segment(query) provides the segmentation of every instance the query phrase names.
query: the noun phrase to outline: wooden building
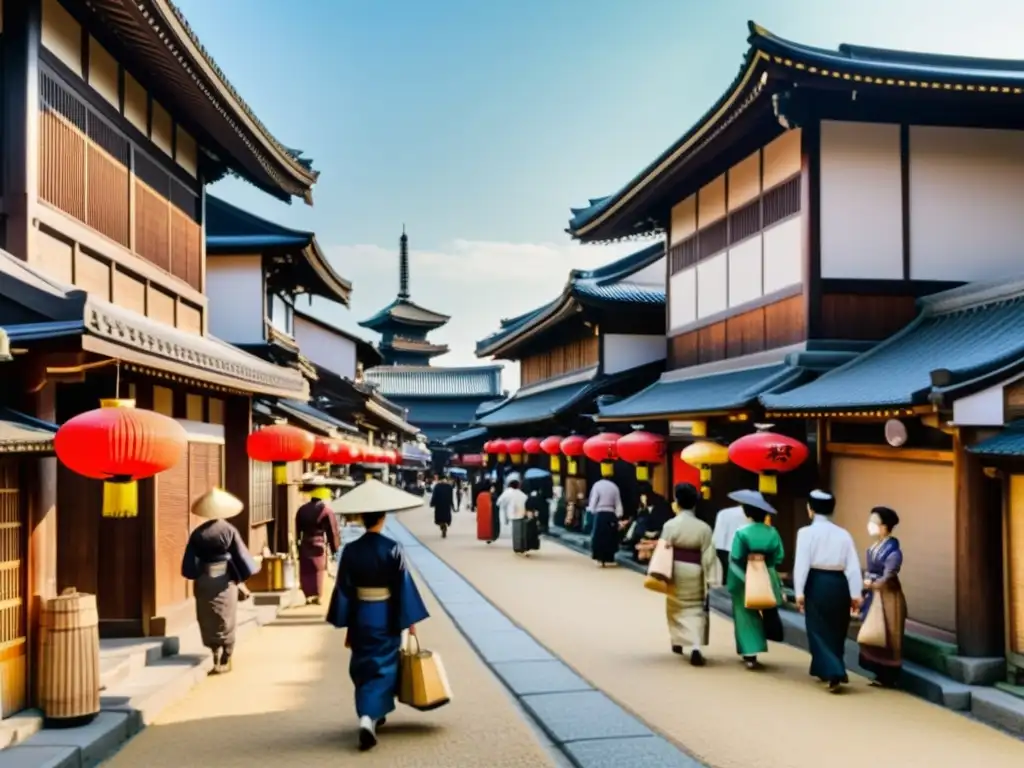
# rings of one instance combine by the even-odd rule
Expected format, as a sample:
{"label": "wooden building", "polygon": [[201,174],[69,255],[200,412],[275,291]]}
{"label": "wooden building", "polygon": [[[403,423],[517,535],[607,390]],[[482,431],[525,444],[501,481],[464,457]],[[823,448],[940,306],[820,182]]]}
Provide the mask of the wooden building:
{"label": "wooden building", "polygon": [[[605,241],[662,232],[668,245],[668,370],[656,388],[602,410],[601,418],[639,418],[647,411],[671,420],[701,415],[753,421],[767,407],[771,421],[790,403],[776,429],[806,438],[820,462],[821,483],[832,483],[841,497],[878,483],[898,465],[848,453],[837,465],[827,445],[847,447],[879,441],[887,403],[871,390],[885,391],[887,372],[863,383],[868,391],[846,393],[877,414],[875,428],[856,422],[839,426],[796,404],[816,385],[793,389],[836,366],[821,382],[859,364],[850,360],[915,320],[918,299],[968,282],[1003,278],[1016,273],[1023,222],[1011,204],[1024,178],[1024,126],[1015,107],[1024,89],[1019,63],[892,51],[848,45],[830,51],[785,41],[751,23],[748,50],[738,76],[697,124],[618,192],[573,212],[569,232],[584,242]],[[921,462],[902,462],[900,472],[927,472],[928,494],[946,493],[944,533],[934,528],[920,566],[952,557],[944,576],[926,589],[944,591],[911,600],[911,612],[945,636],[955,635],[964,656],[989,655],[999,634],[979,612],[986,600],[975,600],[980,583],[964,560],[986,561],[987,534],[955,527],[954,438],[933,416],[907,430]],[[964,586],[952,609],[953,571],[963,574]],[[815,481],[809,467],[802,481],[793,480],[788,491],[797,492]],[[984,337],[979,337],[976,354],[986,354]],[[725,440],[742,430],[721,430]]]}
{"label": "wooden building", "polygon": [[[665,248],[660,242],[594,270],[572,270],[559,297],[530,312],[502,322],[502,328],[477,343],[476,356],[519,361],[521,388],[505,401],[482,408],[474,422],[492,437],[544,437],[550,434],[591,433],[595,431],[592,418],[598,398],[612,399],[630,395],[656,379],[664,364]],[[624,488],[632,488],[633,469],[624,465],[617,467],[617,477]],[[668,492],[664,471],[655,471],[654,484],[661,493]],[[566,491],[574,497],[586,492],[582,479]],[[592,483],[598,469],[581,464]]]}
{"label": "wooden building", "polygon": [[[322,251],[314,233],[287,228],[211,196],[207,196],[205,229],[207,295],[210,302],[209,331],[218,337],[273,364],[298,370],[311,384],[317,380],[316,366],[305,354],[299,337],[297,301],[301,297],[348,307],[352,284],[335,272]],[[276,494],[269,465],[252,462],[253,480],[252,488],[253,506],[265,511],[260,518],[272,518],[254,533],[252,544],[257,551],[265,545],[279,552],[287,552],[294,537],[294,516],[303,501],[297,485]],[[254,404],[258,424],[288,422],[322,436],[352,438],[359,434],[356,426],[295,399],[262,399]],[[296,461],[288,472],[294,482],[309,468]]]}
{"label": "wooden building", "polygon": [[[70,585],[97,595],[102,635],[160,635],[193,618],[188,583],[179,576],[181,552],[190,529],[189,501],[219,483],[248,504],[250,472],[244,444],[251,425],[251,394],[306,400],[309,389],[301,374],[248,355],[209,334],[204,234],[205,185],[232,171],[278,198],[309,197],[317,176],[305,159],[273,138],[220,72],[176,8],[165,0],[22,0],[2,3],[3,162],[3,246],[0,262],[0,319],[18,352],[5,373],[4,404],[53,425],[99,405],[99,398],[121,396],[183,421],[190,436],[189,459],[159,477],[140,483],[140,516],[129,519],[101,519],[101,484],[69,473],[52,458],[19,459],[20,469],[5,474],[7,490],[17,490],[24,554],[17,595],[22,621],[0,639],[8,670],[30,668],[39,599]],[[28,700],[29,682],[13,672],[4,682],[5,696],[14,697],[4,716]],[[250,510],[236,521],[249,532]]]}
{"label": "wooden building", "polygon": [[393,302],[359,325],[382,334],[378,347],[383,359],[383,365],[365,371],[365,379],[385,397],[408,411],[408,419],[426,435],[434,453],[435,472],[446,463],[448,453],[442,445],[448,437],[469,427],[479,406],[483,403],[502,396],[500,365],[472,367],[443,367],[431,365],[431,359],[448,352],[448,345],[432,343],[428,338],[429,333],[445,325],[451,317],[424,308],[411,300],[410,283],[410,260],[407,234],[403,231],[400,240],[399,269],[399,291]]}

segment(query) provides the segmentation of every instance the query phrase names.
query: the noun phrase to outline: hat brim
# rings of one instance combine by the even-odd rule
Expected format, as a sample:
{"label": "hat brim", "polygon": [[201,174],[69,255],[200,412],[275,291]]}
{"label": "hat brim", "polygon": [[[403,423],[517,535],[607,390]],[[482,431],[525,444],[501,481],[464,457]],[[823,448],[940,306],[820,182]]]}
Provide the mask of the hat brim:
{"label": "hat brim", "polygon": [[400,512],[422,507],[426,501],[423,497],[414,495],[375,479],[367,479],[344,494],[330,505],[336,514],[344,516],[353,516],[365,514]]}
{"label": "hat brim", "polygon": [[754,507],[768,514],[776,515],[777,511],[763,496],[760,492],[745,490],[739,490],[728,494],[728,498],[740,504]]}
{"label": "hat brim", "polygon": [[191,507],[191,514],[205,520],[227,520],[235,517],[243,511],[244,505],[242,501],[228,492],[221,489],[213,489],[202,496]]}

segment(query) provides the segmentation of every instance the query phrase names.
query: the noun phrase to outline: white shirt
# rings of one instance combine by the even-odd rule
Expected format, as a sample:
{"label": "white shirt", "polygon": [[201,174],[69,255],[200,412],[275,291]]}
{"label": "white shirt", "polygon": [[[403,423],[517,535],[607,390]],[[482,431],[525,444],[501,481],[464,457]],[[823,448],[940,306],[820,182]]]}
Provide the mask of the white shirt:
{"label": "white shirt", "polygon": [[614,512],[620,519],[623,514],[623,508],[620,490],[615,483],[607,479],[601,479],[595,483],[591,490],[588,502],[589,511],[593,514],[600,512]]}
{"label": "white shirt", "polygon": [[522,519],[526,517],[526,502],[527,498],[526,494],[519,489],[509,487],[504,490],[497,500],[497,505],[500,513],[505,521]]}
{"label": "white shirt", "polygon": [[736,531],[750,523],[741,505],[724,508],[717,514],[712,537],[713,543],[716,549],[731,552],[732,546]]}
{"label": "white shirt", "polygon": [[797,597],[803,597],[806,583],[810,570],[815,569],[830,570],[843,572],[848,581],[851,598],[860,597],[863,584],[862,572],[855,544],[850,533],[824,516],[816,515],[811,524],[800,529],[797,535],[793,578],[794,582],[794,590]]}

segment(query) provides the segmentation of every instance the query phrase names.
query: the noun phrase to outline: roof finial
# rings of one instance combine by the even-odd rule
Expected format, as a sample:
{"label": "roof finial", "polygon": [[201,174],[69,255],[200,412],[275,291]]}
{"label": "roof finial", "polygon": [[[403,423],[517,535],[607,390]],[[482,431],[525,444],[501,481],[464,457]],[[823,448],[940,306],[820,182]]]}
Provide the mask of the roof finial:
{"label": "roof finial", "polygon": [[400,289],[397,297],[403,299],[408,299],[410,295],[409,290],[409,265],[408,242],[408,237],[403,223],[402,230],[402,234],[400,238]]}

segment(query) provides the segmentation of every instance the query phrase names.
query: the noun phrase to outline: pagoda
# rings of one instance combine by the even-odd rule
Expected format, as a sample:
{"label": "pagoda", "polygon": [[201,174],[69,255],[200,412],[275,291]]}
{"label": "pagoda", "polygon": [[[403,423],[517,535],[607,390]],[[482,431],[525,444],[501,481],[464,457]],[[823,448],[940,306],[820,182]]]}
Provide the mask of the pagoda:
{"label": "pagoda", "polygon": [[378,347],[385,365],[403,365],[420,366],[429,365],[432,358],[446,353],[450,350],[446,344],[435,344],[426,339],[429,333],[447,324],[451,317],[427,309],[413,302],[410,297],[409,284],[409,259],[408,238],[403,225],[400,246],[399,290],[393,301],[370,318],[360,323],[361,327],[380,333],[381,337]]}
{"label": "pagoda", "polygon": [[[433,448],[440,449],[443,440],[470,427],[479,405],[502,397],[500,365],[457,367],[432,367],[431,360],[450,351],[447,345],[431,342],[427,337],[430,332],[446,325],[451,317],[427,309],[411,301],[409,240],[403,225],[399,251],[399,289],[395,300],[359,325],[382,335],[378,346],[384,364],[365,371],[365,380],[385,397],[408,410],[408,420],[426,434]],[[443,457],[435,453],[435,462],[443,463]]]}

